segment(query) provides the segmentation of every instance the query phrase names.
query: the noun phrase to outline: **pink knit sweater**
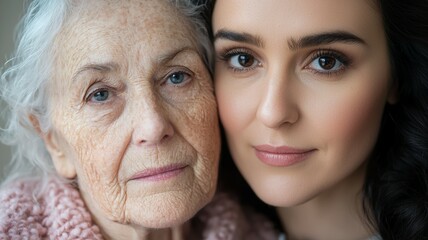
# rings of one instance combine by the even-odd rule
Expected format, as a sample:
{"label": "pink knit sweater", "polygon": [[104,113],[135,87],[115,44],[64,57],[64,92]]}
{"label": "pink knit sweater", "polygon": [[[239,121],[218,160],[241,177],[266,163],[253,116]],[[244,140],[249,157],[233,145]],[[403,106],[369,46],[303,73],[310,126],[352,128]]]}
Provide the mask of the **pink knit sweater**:
{"label": "pink knit sweater", "polygon": [[[47,189],[38,197],[33,197],[32,191],[37,185],[38,181],[24,181],[13,184],[0,191],[0,239],[27,239],[31,240],[40,239],[103,239],[99,227],[95,225],[78,191],[70,185],[55,180],[51,180]],[[195,219],[202,223],[202,228],[198,232],[202,233],[201,239],[210,240],[270,239],[278,239],[277,233],[270,222],[258,215],[243,211],[236,203],[224,194],[218,194],[211,203],[196,215]]]}

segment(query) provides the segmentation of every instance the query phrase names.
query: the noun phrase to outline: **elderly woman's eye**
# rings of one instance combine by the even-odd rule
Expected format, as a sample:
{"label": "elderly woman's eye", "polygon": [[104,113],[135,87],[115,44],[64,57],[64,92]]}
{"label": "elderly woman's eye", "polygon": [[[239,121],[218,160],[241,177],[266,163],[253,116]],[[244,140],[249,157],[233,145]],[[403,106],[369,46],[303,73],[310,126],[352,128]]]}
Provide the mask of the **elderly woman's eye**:
{"label": "elderly woman's eye", "polygon": [[167,79],[168,83],[170,83],[174,85],[181,85],[185,83],[190,79],[190,75],[188,73],[181,71],[177,71],[179,72],[173,72],[172,74],[168,75]]}
{"label": "elderly woman's eye", "polygon": [[90,94],[90,95],[87,100],[87,101],[96,102],[104,102],[108,100],[110,95],[110,94],[109,90],[105,89],[99,89]]}

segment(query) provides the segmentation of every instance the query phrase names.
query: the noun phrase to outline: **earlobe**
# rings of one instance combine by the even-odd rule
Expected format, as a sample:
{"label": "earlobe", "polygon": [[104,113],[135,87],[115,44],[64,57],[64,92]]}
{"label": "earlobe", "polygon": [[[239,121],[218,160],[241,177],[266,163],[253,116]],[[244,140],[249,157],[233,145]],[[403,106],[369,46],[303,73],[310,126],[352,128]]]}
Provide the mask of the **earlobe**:
{"label": "earlobe", "polygon": [[55,168],[59,175],[60,175],[65,178],[72,179],[76,177],[76,173],[74,165],[71,160],[72,159],[67,158],[67,157],[64,151],[60,146],[59,142],[58,141],[58,137],[55,133],[51,131],[44,135],[43,139],[45,143],[47,150],[49,153],[52,159]]}
{"label": "earlobe", "polygon": [[29,118],[34,128],[45,143],[46,148],[50,155],[52,159],[55,168],[59,175],[68,179],[72,179],[76,177],[76,173],[74,165],[70,159],[66,155],[63,148],[61,146],[59,141],[59,137],[53,130],[49,130],[46,134],[41,131],[40,126],[38,119],[34,115],[30,115]]}

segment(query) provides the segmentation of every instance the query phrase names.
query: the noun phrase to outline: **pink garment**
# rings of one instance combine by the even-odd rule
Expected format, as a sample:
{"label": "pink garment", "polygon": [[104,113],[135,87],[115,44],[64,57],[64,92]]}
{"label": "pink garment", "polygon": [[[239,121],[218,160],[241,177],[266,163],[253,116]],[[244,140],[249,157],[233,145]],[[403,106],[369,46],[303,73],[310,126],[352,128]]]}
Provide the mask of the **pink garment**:
{"label": "pink garment", "polygon": [[[12,240],[23,239],[35,240],[40,239],[103,239],[99,228],[92,220],[91,215],[87,209],[78,191],[70,185],[55,180],[51,180],[47,189],[36,199],[32,196],[32,191],[37,185],[37,181],[24,181],[10,185],[0,191],[0,239],[8,239]],[[209,240],[225,240],[258,239],[263,240],[278,239],[277,233],[274,229],[272,224],[260,216],[249,212],[243,212],[239,205],[224,194],[218,194],[210,204],[198,213],[192,221],[199,221],[202,230],[196,231],[202,233],[202,239]]]}

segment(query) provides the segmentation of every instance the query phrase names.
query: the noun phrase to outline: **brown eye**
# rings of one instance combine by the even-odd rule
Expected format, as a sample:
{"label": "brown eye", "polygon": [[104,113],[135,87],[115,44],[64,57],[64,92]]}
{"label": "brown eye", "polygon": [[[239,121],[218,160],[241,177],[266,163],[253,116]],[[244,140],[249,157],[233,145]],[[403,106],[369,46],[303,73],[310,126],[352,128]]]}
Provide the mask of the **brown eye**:
{"label": "brown eye", "polygon": [[260,62],[251,54],[243,52],[238,52],[234,53],[230,53],[224,58],[227,59],[229,66],[236,71],[246,71],[251,70],[256,67],[260,66]]}
{"label": "brown eye", "polygon": [[308,69],[316,73],[323,74],[339,73],[346,69],[351,63],[350,58],[343,54],[339,52],[330,50],[320,50],[314,54],[311,58],[311,62],[305,66],[305,69]]}
{"label": "brown eye", "polygon": [[237,60],[239,64],[243,67],[249,67],[253,66],[253,65],[255,61],[254,57],[248,54],[239,54],[241,55],[237,55]]}
{"label": "brown eye", "polygon": [[336,59],[332,57],[327,56],[323,56],[318,59],[318,62],[319,66],[325,70],[331,70],[336,64]]}

